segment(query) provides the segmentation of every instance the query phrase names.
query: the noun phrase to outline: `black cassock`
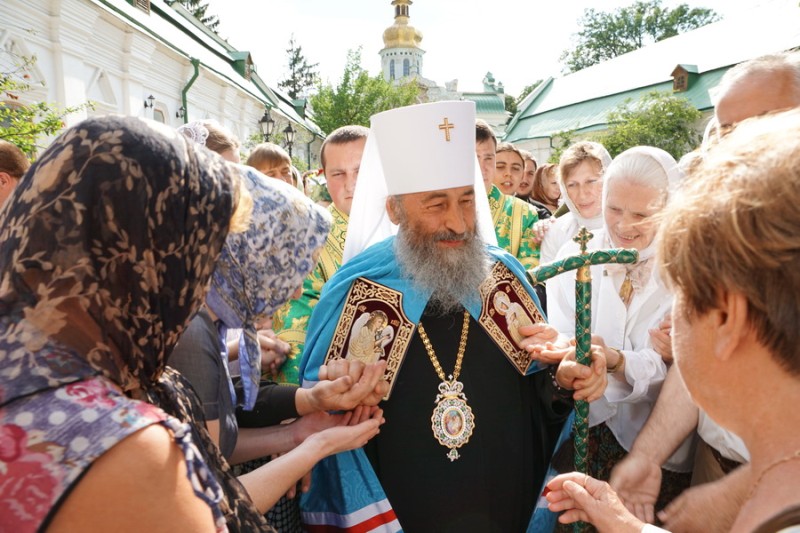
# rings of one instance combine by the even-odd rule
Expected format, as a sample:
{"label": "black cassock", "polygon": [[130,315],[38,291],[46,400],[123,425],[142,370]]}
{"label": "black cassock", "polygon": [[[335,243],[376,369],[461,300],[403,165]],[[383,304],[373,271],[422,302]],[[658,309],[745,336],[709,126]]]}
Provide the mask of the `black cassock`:
{"label": "black cassock", "polygon": [[[475,417],[475,429],[469,442],[459,448],[460,458],[452,462],[447,457],[448,450],[435,439],[430,424],[440,381],[419,336],[415,333],[399,372],[390,399],[381,403],[386,421],[379,434],[364,449],[406,533],[447,532],[524,532],[532,513],[560,427],[573,406],[569,394],[554,388],[550,371],[544,370],[530,376],[521,376],[477,322],[471,318],[467,345],[459,379],[464,385],[464,393]],[[463,324],[463,311],[442,317],[431,316],[427,308],[421,319],[444,373],[448,376],[453,372]]]}

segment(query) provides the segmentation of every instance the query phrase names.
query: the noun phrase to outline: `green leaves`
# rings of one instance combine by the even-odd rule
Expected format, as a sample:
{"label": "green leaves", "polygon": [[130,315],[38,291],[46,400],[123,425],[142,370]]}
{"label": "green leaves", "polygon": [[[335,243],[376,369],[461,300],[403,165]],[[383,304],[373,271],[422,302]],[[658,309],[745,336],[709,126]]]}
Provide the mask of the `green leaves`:
{"label": "green leaves", "polygon": [[658,147],[668,152],[677,160],[685,154],[695,149],[700,144],[700,135],[694,127],[703,115],[687,99],[674,95],[669,92],[651,91],[637,101],[628,100],[608,114],[609,129],[593,139],[603,144],[613,157],[633,146],[646,145]]}
{"label": "green leaves", "polygon": [[704,8],[691,8],[686,4],[681,4],[672,9],[661,7],[661,0],[639,0],[630,6],[616,9],[612,12],[598,11],[592,8],[585,10],[581,22],[582,28],[577,35],[577,45],[571,50],[565,50],[560,58],[564,65],[564,73],[575,72],[650,44],[703,26],[720,19],[713,10]]}
{"label": "green leaves", "polygon": [[361,65],[361,49],[348,51],[347,63],[340,82],[335,88],[330,84],[320,84],[317,94],[311,96],[310,103],[313,109],[315,122],[325,133],[329,133],[339,127],[346,125],[358,125],[369,126],[370,116],[379,112],[416,103],[419,93],[419,88],[413,80],[403,84],[395,85],[385,80],[381,74],[372,77]]}
{"label": "green leaves", "polygon": [[0,94],[9,101],[0,101],[0,138],[14,144],[27,154],[32,155],[42,146],[38,144],[42,138],[54,135],[65,127],[64,119],[70,114],[93,108],[93,104],[89,103],[61,108],[50,103],[38,101],[26,104],[25,94],[34,90],[28,72],[36,62],[35,57],[11,56],[10,61],[3,63],[12,65],[8,71],[0,72]]}

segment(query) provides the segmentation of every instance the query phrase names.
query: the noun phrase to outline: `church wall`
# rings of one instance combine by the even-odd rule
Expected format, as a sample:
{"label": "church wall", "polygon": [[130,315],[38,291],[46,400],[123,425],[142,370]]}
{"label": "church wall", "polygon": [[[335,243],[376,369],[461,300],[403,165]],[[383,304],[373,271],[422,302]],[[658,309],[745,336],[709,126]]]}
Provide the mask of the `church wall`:
{"label": "church wall", "polygon": [[[29,57],[35,55],[38,63],[31,70],[34,87],[19,104],[47,101],[62,107],[79,105],[89,100],[96,101],[96,109],[73,114],[66,119],[67,126],[72,125],[91,115],[114,113],[151,118],[160,113],[167,125],[177,127],[185,121],[175,115],[182,105],[181,92],[194,73],[194,68],[187,57],[89,0],[1,0],[0,5],[0,20],[5,21],[0,31],[0,47],[7,49],[13,45],[16,52]],[[224,123],[244,144],[253,133],[261,134],[257,123],[265,111],[263,102],[202,65],[200,74],[187,93],[189,120],[212,118]],[[305,144],[293,148],[293,154],[307,161],[308,155]],[[312,149],[312,166],[318,165],[318,141]],[[151,93],[155,99],[154,109],[144,108],[144,102]],[[36,81],[45,81],[45,87],[37,89]],[[294,130],[301,130],[297,124],[293,124]]]}
{"label": "church wall", "polygon": [[550,146],[550,141],[549,137],[544,139],[532,139],[515,142],[514,145],[518,148],[531,152],[538,165],[541,165],[547,163],[552,152],[552,148]]}

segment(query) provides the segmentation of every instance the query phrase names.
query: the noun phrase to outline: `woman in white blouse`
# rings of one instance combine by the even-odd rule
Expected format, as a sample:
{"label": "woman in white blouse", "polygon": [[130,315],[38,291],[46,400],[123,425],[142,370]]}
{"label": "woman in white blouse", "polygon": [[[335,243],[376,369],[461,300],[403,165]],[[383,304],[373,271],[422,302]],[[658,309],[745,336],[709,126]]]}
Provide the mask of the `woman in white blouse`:
{"label": "woman in white blouse", "polygon": [[[639,261],[633,265],[598,265],[592,267],[592,342],[604,348],[610,377],[604,396],[590,405],[589,460],[590,475],[606,481],[614,465],[624,457],[647,419],[658,396],[670,361],[670,354],[660,355],[654,348],[651,335],[671,308],[672,296],[654,268],[655,237],[657,229],[656,215],[664,208],[681,175],[675,160],[663,150],[651,147],[634,147],[616,157],[605,172],[602,195],[603,227],[595,231],[588,248],[633,248],[639,252]],[[575,276],[573,272],[551,279],[547,284],[549,320],[562,334],[575,335]],[[688,486],[691,476],[693,439],[689,438],[664,465],[661,497],[656,509],[662,508]],[[579,253],[577,243],[567,243],[559,250],[558,258]]]}

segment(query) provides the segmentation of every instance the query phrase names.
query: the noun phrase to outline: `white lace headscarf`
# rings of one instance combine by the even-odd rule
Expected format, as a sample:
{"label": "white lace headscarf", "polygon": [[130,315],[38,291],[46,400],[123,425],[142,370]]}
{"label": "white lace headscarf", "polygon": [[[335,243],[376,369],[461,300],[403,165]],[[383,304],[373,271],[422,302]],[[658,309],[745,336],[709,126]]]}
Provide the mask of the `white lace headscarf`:
{"label": "white lace headscarf", "polygon": [[[601,217],[605,212],[609,187],[611,183],[617,180],[621,180],[652,188],[663,194],[663,205],[665,206],[676,190],[683,176],[675,159],[667,152],[658,148],[647,146],[638,146],[627,150],[618,155],[607,168],[603,185]],[[633,265],[608,265],[607,270],[613,270],[618,266],[631,271],[631,278],[635,288],[639,288],[648,282],[653,264],[651,260],[654,256],[657,247],[655,237],[645,249],[639,251],[639,261]],[[610,232],[603,216],[603,224],[607,241],[605,245],[609,247],[615,247],[610,239]]]}
{"label": "white lace headscarf", "polygon": [[205,126],[202,121],[192,121],[177,128],[178,133],[183,135],[190,140],[204,147],[210,132]]}

